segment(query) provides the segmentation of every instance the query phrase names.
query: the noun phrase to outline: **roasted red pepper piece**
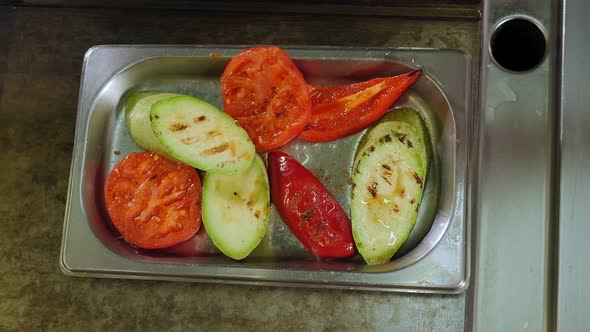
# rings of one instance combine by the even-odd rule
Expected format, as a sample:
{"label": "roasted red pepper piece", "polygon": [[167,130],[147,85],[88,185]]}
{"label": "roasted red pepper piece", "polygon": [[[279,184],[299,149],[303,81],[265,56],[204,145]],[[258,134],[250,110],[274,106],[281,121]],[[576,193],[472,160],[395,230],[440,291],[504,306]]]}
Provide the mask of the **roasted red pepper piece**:
{"label": "roasted red pepper piece", "polygon": [[301,139],[314,142],[322,142],[334,140],[357,132],[366,128],[376,121],[380,119],[391,106],[403,93],[409,87],[416,81],[421,74],[421,70],[417,70],[397,76],[373,79],[366,81],[342,86],[330,87],[310,87],[312,106],[312,116],[310,122],[299,135]]}
{"label": "roasted red pepper piece", "polygon": [[351,221],[333,196],[314,175],[296,160],[284,152],[274,151],[268,153],[268,158],[271,192],[271,199],[276,209],[284,222],[304,246],[319,259],[342,258],[353,256],[356,252],[351,227]]}

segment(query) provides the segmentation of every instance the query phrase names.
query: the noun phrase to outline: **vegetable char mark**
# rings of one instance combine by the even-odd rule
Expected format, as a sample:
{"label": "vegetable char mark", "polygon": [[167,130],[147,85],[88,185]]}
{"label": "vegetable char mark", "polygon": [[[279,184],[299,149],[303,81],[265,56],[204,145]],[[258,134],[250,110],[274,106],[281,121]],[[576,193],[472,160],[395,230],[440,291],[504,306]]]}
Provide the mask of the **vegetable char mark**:
{"label": "vegetable char mark", "polygon": [[229,148],[229,144],[226,142],[203,151],[200,153],[205,156],[210,156],[221,153],[225,151]]}
{"label": "vegetable char mark", "polygon": [[377,197],[377,186],[378,186],[377,182],[372,182],[367,188],[372,197],[375,198]]}
{"label": "vegetable char mark", "polygon": [[181,131],[189,127],[188,126],[188,125],[184,123],[173,123],[170,127],[169,129],[173,132]]}
{"label": "vegetable char mark", "polygon": [[360,174],[360,171],[358,163],[357,164],[354,169],[354,173],[356,174]]}
{"label": "vegetable char mark", "polygon": [[408,146],[408,148],[413,148],[414,146],[414,145],[410,139],[408,138],[406,134],[398,133],[394,133],[394,134],[402,144],[404,144]]}
{"label": "vegetable char mark", "polygon": [[391,135],[390,134],[386,134],[386,135],[380,138],[379,141],[381,143],[388,143],[392,141]]}
{"label": "vegetable char mark", "polygon": [[206,116],[204,115],[200,115],[202,116],[195,117],[193,120],[194,123],[200,123],[206,120]]}
{"label": "vegetable char mark", "polygon": [[301,214],[301,217],[303,221],[308,222],[312,219],[314,212],[313,214],[313,210],[309,209],[311,210],[307,210]]}
{"label": "vegetable char mark", "polygon": [[382,170],[382,174],[380,174],[381,178],[385,181],[390,185],[392,185],[390,178],[393,174],[392,167],[387,164],[383,163],[382,165],[381,163]]}
{"label": "vegetable char mark", "polygon": [[398,195],[403,198],[404,197],[406,193],[406,189],[402,186],[400,186],[397,192]]}
{"label": "vegetable char mark", "polygon": [[384,181],[386,181],[390,186],[392,184],[386,176],[383,175],[381,176]]}
{"label": "vegetable char mark", "polygon": [[222,132],[218,130],[212,130],[207,132],[207,137],[210,138],[222,135]]}
{"label": "vegetable char mark", "polygon": [[419,175],[419,174],[414,171],[412,171],[412,175],[416,182],[420,187],[421,188],[423,187],[423,183],[422,179]]}
{"label": "vegetable char mark", "polygon": [[193,136],[189,136],[191,137],[182,138],[181,141],[183,143],[186,145],[189,145],[193,143],[197,142],[197,137]]}
{"label": "vegetable char mark", "polygon": [[391,167],[387,164],[382,164],[382,171],[383,176],[385,176],[389,177],[393,175],[393,171]]}

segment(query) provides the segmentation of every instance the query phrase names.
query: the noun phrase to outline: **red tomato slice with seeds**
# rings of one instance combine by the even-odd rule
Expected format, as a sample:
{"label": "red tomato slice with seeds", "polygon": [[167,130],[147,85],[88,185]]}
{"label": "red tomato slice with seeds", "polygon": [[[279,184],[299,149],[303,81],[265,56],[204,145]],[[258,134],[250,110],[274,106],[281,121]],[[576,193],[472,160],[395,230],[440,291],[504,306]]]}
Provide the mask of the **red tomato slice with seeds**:
{"label": "red tomato slice with seeds", "polygon": [[149,249],[167,248],[189,239],[198,231],[201,225],[201,184],[197,171],[193,168],[148,152],[142,152],[129,155],[116,165],[107,178],[105,185],[105,200],[108,213],[114,225],[126,241],[140,248]]}
{"label": "red tomato slice with seeds", "polygon": [[226,67],[221,77],[221,84],[224,108],[225,112],[237,120],[238,124],[246,130],[256,147],[260,151],[267,151],[275,149],[285,144],[297,136],[307,124],[311,115],[311,101],[308,87],[301,73],[285,51],[277,47],[270,47],[261,46],[247,49],[232,58]]}

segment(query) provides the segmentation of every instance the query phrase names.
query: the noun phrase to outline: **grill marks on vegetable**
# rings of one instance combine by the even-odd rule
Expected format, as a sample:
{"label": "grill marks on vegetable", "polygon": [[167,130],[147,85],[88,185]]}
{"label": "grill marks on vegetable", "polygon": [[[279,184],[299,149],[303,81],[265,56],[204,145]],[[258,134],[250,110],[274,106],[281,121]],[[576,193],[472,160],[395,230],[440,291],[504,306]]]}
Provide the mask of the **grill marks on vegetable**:
{"label": "grill marks on vegetable", "polygon": [[251,209],[254,203],[253,197],[250,197],[246,203],[247,207]]}
{"label": "grill marks on vegetable", "polygon": [[408,147],[409,148],[413,148],[414,145],[410,139],[408,139],[406,134],[399,133],[395,132],[394,134],[402,144],[406,144]]}
{"label": "grill marks on vegetable", "polygon": [[372,182],[367,188],[372,197],[375,198],[377,197],[377,186],[378,186],[377,182]]}
{"label": "grill marks on vegetable", "polygon": [[197,124],[202,122],[206,120],[207,119],[205,115],[200,115],[202,116],[195,117],[193,120],[194,123],[198,123]]}
{"label": "grill marks on vegetable", "polygon": [[208,156],[210,156],[221,153],[225,151],[230,148],[230,144],[226,142],[225,142],[221,144],[205,150],[201,152],[201,155]]}
{"label": "grill marks on vegetable", "polygon": [[382,170],[381,178],[385,181],[390,185],[392,185],[390,178],[393,174],[392,167],[387,164],[383,163],[385,164],[381,164]]}
{"label": "grill marks on vegetable", "polygon": [[406,191],[405,187],[401,186],[400,185],[397,191],[397,194],[401,197],[403,198],[405,196],[406,192]]}
{"label": "grill marks on vegetable", "polygon": [[203,217],[207,231],[215,246],[226,255],[237,260],[245,258],[259,243],[263,239],[267,229],[268,223],[270,201],[269,192],[269,185],[263,160],[257,155],[249,168],[234,174],[224,174],[209,172],[205,174],[204,187],[204,204]]}
{"label": "grill marks on vegetable", "polygon": [[[379,183],[375,181],[371,182],[367,189],[369,193],[373,199],[377,199],[380,194],[386,194],[386,192],[394,192],[395,201],[399,200],[403,200],[406,196],[406,188],[404,187],[401,174],[397,176],[394,176],[394,171],[392,167],[387,163],[382,163],[380,169],[381,173],[379,174],[380,178],[387,183],[391,187],[387,188],[380,188],[383,193],[379,193]],[[397,203],[393,203],[393,205],[390,205],[393,212],[399,215],[400,211],[400,207]],[[410,202],[412,205],[415,203],[415,199],[413,197]],[[353,194],[356,185],[354,183],[352,188]],[[388,205],[384,202],[379,202],[379,204],[383,204]],[[396,160],[391,161],[396,165]],[[394,184],[393,182],[394,178],[396,180]]]}
{"label": "grill marks on vegetable", "polygon": [[381,178],[385,181],[390,185],[392,184],[388,178],[386,176],[382,175],[381,174]]}
{"label": "grill marks on vegetable", "polygon": [[[414,146],[413,142],[408,138],[406,134],[398,133],[399,132],[394,132],[393,134],[401,143],[406,145],[408,148],[412,149]],[[381,143],[388,143],[392,141],[392,139],[391,135],[387,134],[379,139],[380,144]],[[374,152],[374,148],[372,145],[373,150],[370,152]]]}
{"label": "grill marks on vegetable", "polygon": [[388,134],[384,136],[379,139],[379,142],[382,143],[388,143],[392,141],[391,135],[389,134]]}
{"label": "grill marks on vegetable", "polygon": [[312,218],[314,214],[313,210],[309,209],[311,210],[308,210],[304,211],[301,215],[302,220],[306,222],[309,222]]}
{"label": "grill marks on vegetable", "polygon": [[181,142],[186,145],[189,145],[198,142],[198,137],[194,136],[189,136],[191,137],[188,137],[181,139]]}
{"label": "grill marks on vegetable", "polygon": [[[169,127],[170,131],[175,132],[179,132],[191,127],[186,123],[174,123]],[[186,145],[190,145],[198,142],[203,139],[197,136],[190,136],[181,139],[180,141]],[[206,150],[202,152],[203,155],[208,156],[215,154],[216,149],[220,149],[220,147],[223,147],[223,143],[222,145],[211,148]],[[206,134],[207,138],[211,138],[222,135],[222,132],[218,130],[209,130]],[[200,124],[207,120],[207,118],[205,115],[201,115],[193,118],[192,122],[196,124]]]}
{"label": "grill marks on vegetable", "polygon": [[216,171],[226,174],[238,172],[246,169],[252,162],[255,150],[254,145],[248,137],[247,132],[235,123],[235,120],[209,103],[194,97],[183,95],[173,97],[162,100],[153,105],[150,111],[153,118],[159,115],[159,120],[152,120],[151,128],[155,134],[158,142],[172,157],[198,169],[205,171]]}
{"label": "grill marks on vegetable", "polygon": [[[369,264],[386,264],[407,238],[416,221],[424,189],[430,153],[427,144],[428,135],[420,117],[415,111],[402,109],[393,111],[387,119],[368,131],[362,141],[354,163],[350,206],[352,223],[358,250]],[[391,243],[392,236],[397,240]]]}
{"label": "grill marks on vegetable", "polygon": [[218,130],[212,130],[207,132],[207,137],[210,138],[211,138],[222,135],[222,132]]}
{"label": "grill marks on vegetable", "polygon": [[181,131],[189,127],[187,124],[181,123],[175,123],[171,125],[169,129],[171,130],[169,131],[176,132]]}
{"label": "grill marks on vegetable", "polygon": [[419,174],[414,171],[412,172],[412,176],[418,185],[422,188],[423,188],[423,181],[421,177],[420,178]]}
{"label": "grill marks on vegetable", "polygon": [[360,174],[359,166],[357,162],[357,165],[355,166],[354,173],[356,174]]}
{"label": "grill marks on vegetable", "polygon": [[[245,202],[248,209],[256,218],[259,218],[262,212],[258,209],[254,210],[255,204],[257,201],[258,196],[262,195],[262,193],[258,191],[251,192],[246,199],[243,193],[239,193],[235,191],[234,190],[233,195],[239,202]],[[264,186],[265,184],[258,181],[257,183],[261,186]],[[219,184],[216,186],[220,187],[224,185],[223,184]]]}
{"label": "grill marks on vegetable", "polygon": [[[207,156],[207,157],[222,153],[228,149],[232,149],[233,154],[235,154],[235,148],[229,142],[224,142],[220,144],[204,150],[199,153],[203,156]],[[196,136],[183,137],[185,138],[180,139],[181,143],[188,145],[194,144],[201,141],[203,138]],[[189,127],[188,125],[184,124],[177,123],[170,126],[169,130],[178,132],[183,130]],[[223,134],[220,130],[211,130],[206,133],[207,137],[204,139],[213,138],[219,136]],[[196,123],[204,121],[206,118],[205,116],[201,116],[194,119],[195,124]]]}

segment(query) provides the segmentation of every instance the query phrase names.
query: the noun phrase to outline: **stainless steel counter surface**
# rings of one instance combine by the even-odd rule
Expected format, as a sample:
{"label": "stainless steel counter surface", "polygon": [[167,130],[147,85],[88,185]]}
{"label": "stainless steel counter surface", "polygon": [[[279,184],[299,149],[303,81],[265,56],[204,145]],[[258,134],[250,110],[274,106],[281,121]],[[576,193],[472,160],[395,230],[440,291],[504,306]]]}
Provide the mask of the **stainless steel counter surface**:
{"label": "stainless steel counter surface", "polygon": [[590,22],[586,16],[590,11],[590,3],[582,0],[566,0],[562,13],[564,25],[562,31],[561,87],[560,92],[561,126],[559,130],[560,153],[561,157],[560,170],[559,249],[557,313],[557,327],[559,331],[586,331],[590,325],[590,316],[586,313],[590,305],[590,288],[587,283],[590,278],[590,259],[585,251],[590,231],[590,215],[587,209],[590,201],[590,179],[588,172],[590,165],[590,130],[590,111],[588,105],[588,81],[590,77],[590,59],[588,55],[590,51]]}
{"label": "stainless steel counter surface", "polygon": [[80,9],[0,6],[0,182],[0,330],[48,331],[111,330],[288,330],[339,330],[462,331],[464,322],[465,295],[444,296],[396,294],[358,291],[241,286],[213,284],[66,277],[59,270],[58,259],[72,149],[82,57],[88,48],[97,44],[264,44],[458,48],[472,54],[473,68],[478,68],[479,50],[479,22],[472,19],[421,20],[388,16],[289,14],[251,14],[187,11],[103,9],[91,8]]}
{"label": "stainless steel counter surface", "polygon": [[[556,101],[557,48],[559,20],[557,1],[534,2],[502,0],[498,1],[484,1],[484,10],[482,39],[480,144],[477,209],[474,219],[478,228],[474,282],[472,328],[478,331],[514,331],[523,330],[538,331],[551,330],[555,322],[554,311],[555,230],[557,223],[553,214],[556,203],[554,195],[555,183],[555,132],[557,116]],[[490,55],[492,34],[499,25],[515,16],[528,20],[541,28],[541,35],[546,37],[546,50],[538,66],[518,72],[504,69]]]}

